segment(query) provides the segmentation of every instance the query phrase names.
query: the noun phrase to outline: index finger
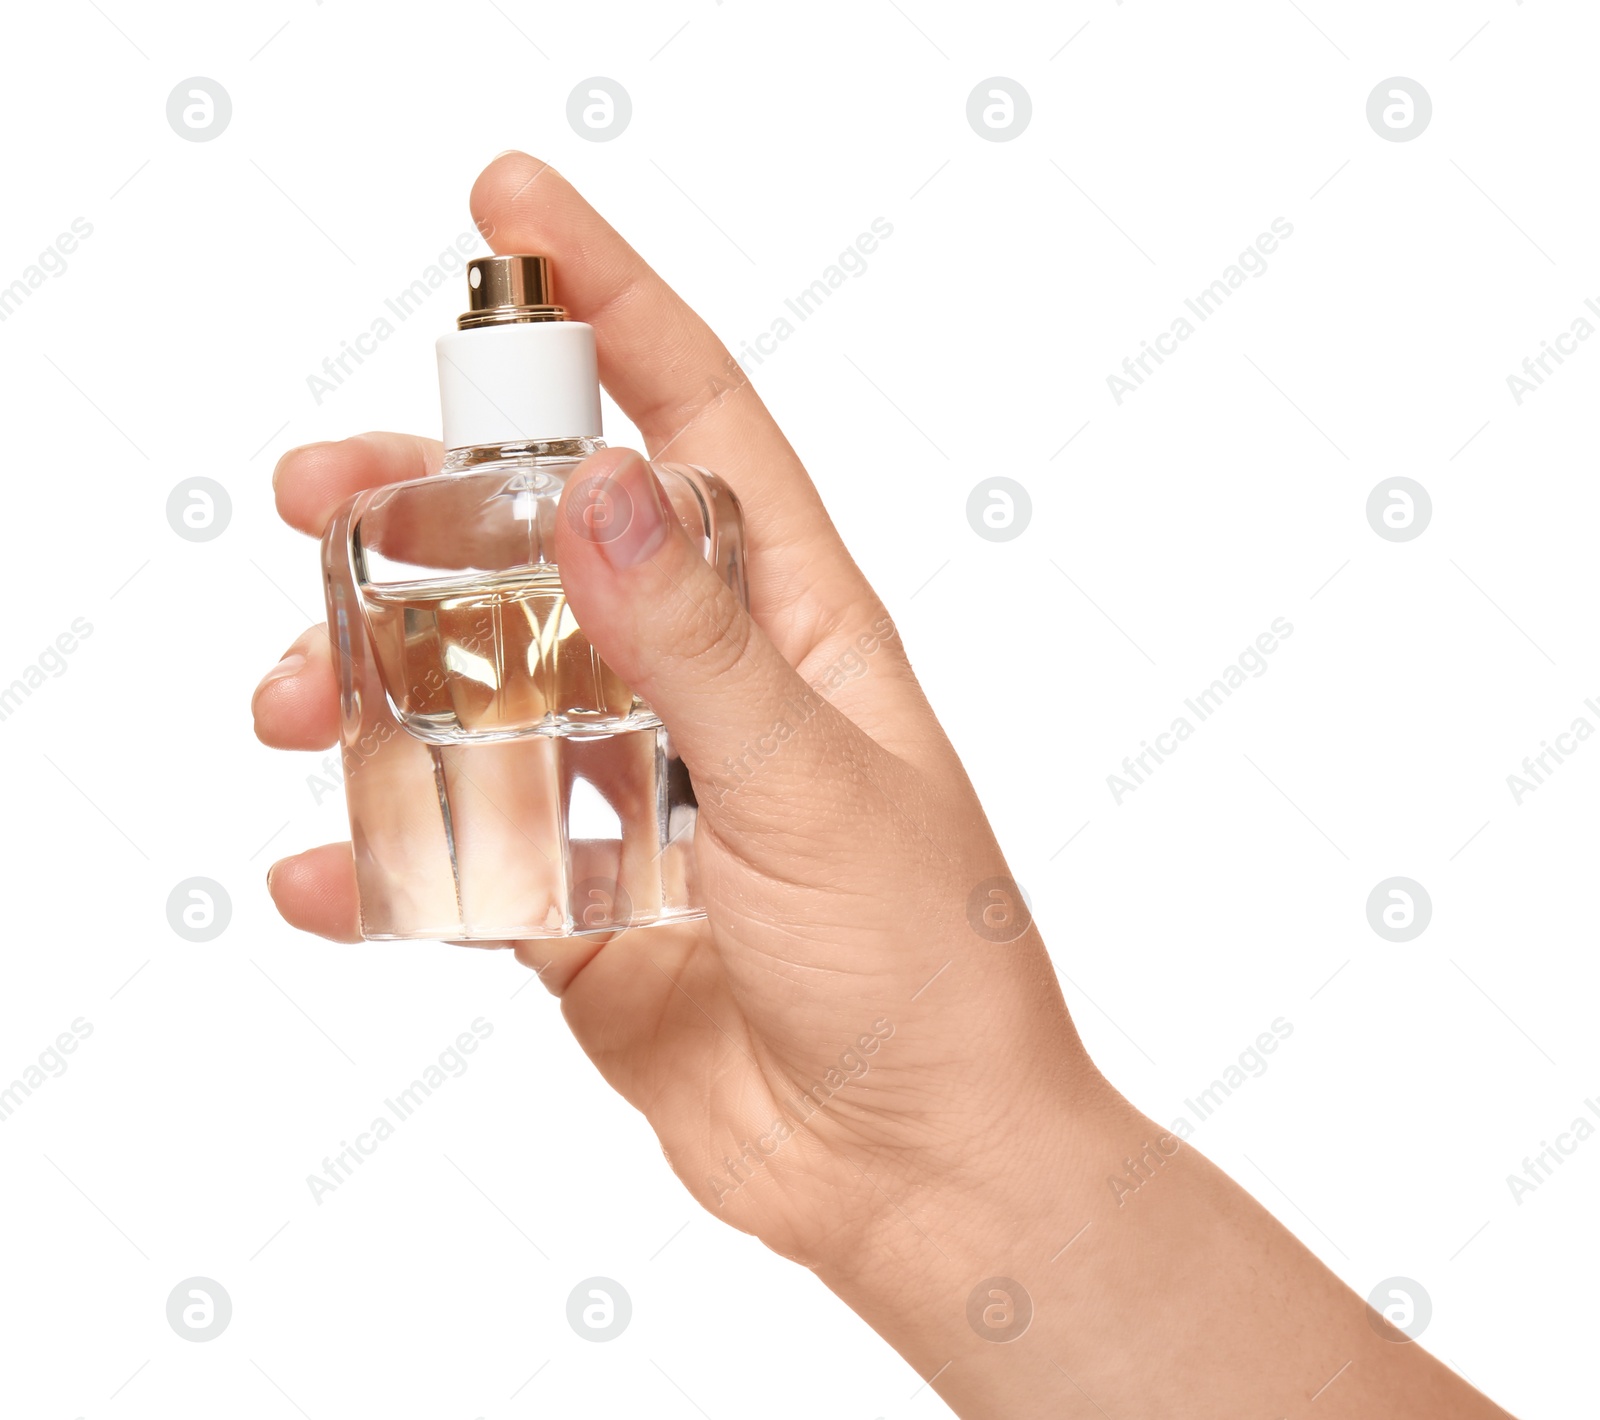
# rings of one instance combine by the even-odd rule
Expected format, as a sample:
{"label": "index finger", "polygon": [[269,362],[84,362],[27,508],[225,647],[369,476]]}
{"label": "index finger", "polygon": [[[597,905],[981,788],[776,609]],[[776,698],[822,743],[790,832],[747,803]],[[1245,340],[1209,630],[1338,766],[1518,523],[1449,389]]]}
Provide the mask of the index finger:
{"label": "index finger", "polygon": [[524,153],[510,152],[493,159],[474,184],[470,206],[481,231],[497,253],[548,254],[552,259],[555,300],[594,328],[602,383],[642,434],[649,457],[706,465],[733,485],[745,508],[751,563],[762,571],[752,588],[752,607],[760,620],[791,612],[801,592],[824,613],[838,615],[872,600],[870,590],[851,560],[801,462],[740,368],[713,331],[614,228],[553,167]]}

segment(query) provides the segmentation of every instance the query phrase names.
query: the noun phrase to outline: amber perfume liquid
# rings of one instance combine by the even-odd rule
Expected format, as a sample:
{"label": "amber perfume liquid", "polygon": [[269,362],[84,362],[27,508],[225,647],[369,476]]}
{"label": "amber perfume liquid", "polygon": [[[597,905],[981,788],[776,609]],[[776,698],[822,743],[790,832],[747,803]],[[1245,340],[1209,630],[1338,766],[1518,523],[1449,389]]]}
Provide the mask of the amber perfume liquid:
{"label": "amber perfume liquid", "polygon": [[[550,313],[547,270],[539,258],[495,257],[470,264],[472,309],[439,349],[448,454],[440,474],[361,492],[337,513],[322,539],[325,590],[340,693],[342,750],[363,935],[370,939],[513,940],[600,934],[703,915],[694,860],[695,793],[665,726],[591,647],[566,598],[553,550],[561,493],[586,455],[602,447],[591,330]],[[653,465],[679,522],[738,595],[745,596],[743,528],[737,501],[715,474],[685,464]],[[549,437],[517,437],[529,430],[557,430]]]}
{"label": "amber perfume liquid", "polygon": [[402,726],[420,738],[446,742],[462,734],[480,738],[514,737],[542,727],[553,733],[571,732],[583,725],[612,732],[657,722],[589,644],[567,605],[558,570],[542,565],[531,570],[451,581],[389,584],[367,591],[366,618],[382,677]]}

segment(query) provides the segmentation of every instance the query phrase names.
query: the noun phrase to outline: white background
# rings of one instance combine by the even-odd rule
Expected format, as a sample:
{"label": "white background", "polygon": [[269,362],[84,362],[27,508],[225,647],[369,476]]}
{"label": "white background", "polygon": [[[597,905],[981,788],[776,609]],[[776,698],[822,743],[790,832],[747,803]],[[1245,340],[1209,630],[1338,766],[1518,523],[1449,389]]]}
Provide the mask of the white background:
{"label": "white background", "polygon": [[[78,616],[94,633],[2,724],[11,918],[0,984],[0,1085],[81,1016],[94,1033],[0,1128],[2,1409],[26,1417],[704,1415],[924,1417],[948,1413],[914,1373],[810,1277],[693,1208],[644,1123],[599,1083],[545,994],[509,956],[414,944],[333,947],[284,928],[263,891],[273,858],[344,835],[340,800],[307,787],[321,757],[269,754],[249,732],[253,683],[320,608],[315,549],[275,521],[268,475],[286,447],[370,428],[437,429],[432,342],[462,304],[452,284],[318,406],[306,380],[468,225],[467,188],[493,153],[517,145],[560,166],[733,345],[758,335],[876,217],[895,229],[856,277],[754,373],[899,625],[1028,890],[1092,1053],[1137,1104],[1166,1122],[1279,1016],[1294,1035],[1195,1137],[1359,1292],[1400,1274],[1432,1296],[1426,1344],[1522,1417],[1589,1407],[1599,1139],[1517,1204],[1505,1179],[1600,1096],[1592,868],[1600,745],[1591,741],[1518,806],[1505,778],[1600,695],[1593,636],[1595,340],[1518,406],[1505,378],[1600,296],[1600,219],[1593,196],[1597,16],[1577,0],[1332,3],[728,4],[69,3],[6,9],[4,286],[80,216],[94,233],[1,324],[12,605],[0,628],[0,683],[10,683]],[[352,1180],[315,1205],[306,1178],[478,1016],[494,1035]],[[1119,806],[1105,779],[1279,616],[1295,630],[1248,685]],[[1295,230],[1246,287],[1119,407],[1105,380],[1278,217]],[[975,537],[963,511],[975,482],[1002,472],[1031,491],[1032,525],[1006,545]],[[572,1285],[599,1273],[630,1291],[634,1321],[614,1343],[581,1341],[564,1318]],[[163,1310],[175,1283],[200,1274],[228,1289],[234,1320],[207,1345],[179,1339]],[[1366,923],[1367,894],[1394,874],[1426,885],[1434,919],[1414,942],[1385,942]],[[1414,542],[1386,542],[1366,522],[1368,491],[1399,474],[1431,491],[1433,522]],[[585,142],[566,123],[567,94],[595,74],[627,87],[634,119],[615,142]],[[1365,119],[1368,92],[1396,74],[1427,87],[1434,118],[1415,142],[1384,142]],[[182,142],[164,117],[168,92],[195,74],[227,88],[234,117],[214,142]],[[230,490],[233,522],[214,542],[185,542],[166,523],[168,492],[202,474]],[[1013,142],[983,142],[966,122],[967,94],[996,74],[1030,91],[1033,120]],[[233,921],[207,945],[170,930],[167,894],[194,875],[226,887]]]}

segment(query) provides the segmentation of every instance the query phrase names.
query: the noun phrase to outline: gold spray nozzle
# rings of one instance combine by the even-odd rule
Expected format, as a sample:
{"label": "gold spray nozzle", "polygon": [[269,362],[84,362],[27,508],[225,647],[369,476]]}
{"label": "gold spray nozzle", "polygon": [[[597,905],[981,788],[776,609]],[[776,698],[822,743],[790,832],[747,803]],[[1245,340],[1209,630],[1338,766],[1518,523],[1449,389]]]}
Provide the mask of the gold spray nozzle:
{"label": "gold spray nozzle", "polygon": [[565,309],[553,303],[549,258],[538,255],[497,255],[476,259],[468,263],[469,310],[458,317],[457,326],[463,330],[484,325],[559,320],[567,319]]}

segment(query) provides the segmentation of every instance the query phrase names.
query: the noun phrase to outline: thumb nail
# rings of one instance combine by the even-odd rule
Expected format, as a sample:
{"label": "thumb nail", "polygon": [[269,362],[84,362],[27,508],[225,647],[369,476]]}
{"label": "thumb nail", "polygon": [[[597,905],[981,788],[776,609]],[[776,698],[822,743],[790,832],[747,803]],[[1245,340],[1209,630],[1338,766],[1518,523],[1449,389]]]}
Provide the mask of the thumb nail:
{"label": "thumb nail", "polygon": [[563,502],[567,518],[580,537],[593,544],[603,559],[615,570],[625,570],[650,559],[666,540],[671,516],[663,491],[651,468],[635,452],[607,451],[591,458]]}

